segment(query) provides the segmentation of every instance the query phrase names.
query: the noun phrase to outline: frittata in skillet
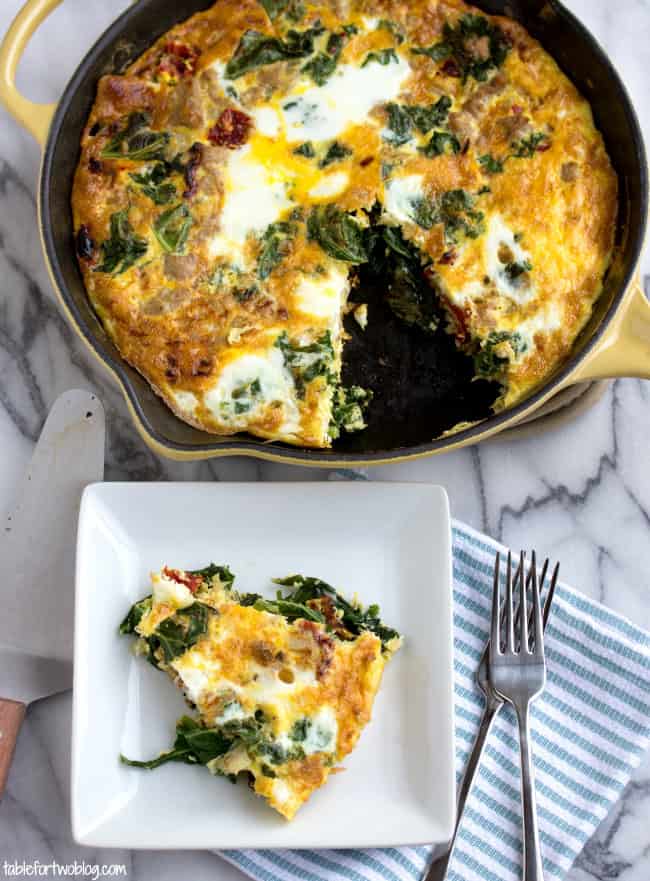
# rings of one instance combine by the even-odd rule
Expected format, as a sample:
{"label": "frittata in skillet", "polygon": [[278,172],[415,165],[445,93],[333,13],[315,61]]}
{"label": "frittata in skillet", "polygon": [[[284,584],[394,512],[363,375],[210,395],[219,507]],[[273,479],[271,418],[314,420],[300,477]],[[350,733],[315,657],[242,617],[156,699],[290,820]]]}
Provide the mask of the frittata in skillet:
{"label": "frittata in skillet", "polygon": [[239,594],[233,590],[234,577],[227,567],[211,565],[205,569],[191,572],[167,567],[152,576],[152,594],[132,606],[119,631],[139,637],[135,648],[159,669],[165,671],[182,690],[197,717],[184,716],[177,721],[175,742],[170,750],[147,762],[121,758],[126,764],[152,769],[171,760],[204,765],[214,774],[229,777],[233,782],[239,773],[247,774],[251,788],[288,820],[321,784],[353,748],[370,717],[384,666],[400,644],[400,635],[380,621],[378,608],[351,603],[320,579],[292,576],[276,581],[290,591],[270,601],[255,594]]}
{"label": "frittata in skillet", "polygon": [[[495,408],[513,405],[540,383],[564,360],[599,294],[612,251],[617,204],[617,181],[588,105],[541,46],[512,20],[484,15],[456,0],[219,0],[215,5],[171,30],[121,75],[103,76],[85,132],[72,196],[77,250],[90,300],[123,356],[142,373],[180,418],[212,433],[228,435],[244,430],[261,437],[312,447],[328,447],[341,431],[363,428],[367,391],[341,387],[341,360],[345,350],[343,322],[349,292],[363,274],[402,320],[428,333],[442,324],[474,362],[476,375],[502,384]],[[362,326],[371,303],[354,310]]]}

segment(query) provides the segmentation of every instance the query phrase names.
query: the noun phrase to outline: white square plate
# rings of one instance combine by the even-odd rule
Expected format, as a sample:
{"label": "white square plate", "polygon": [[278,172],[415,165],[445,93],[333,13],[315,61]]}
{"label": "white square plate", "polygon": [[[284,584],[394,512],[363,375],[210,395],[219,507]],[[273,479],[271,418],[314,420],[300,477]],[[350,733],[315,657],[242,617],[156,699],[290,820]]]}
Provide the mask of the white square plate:
{"label": "white square plate", "polygon": [[[443,488],[425,484],[322,483],[199,483],[97,484],[87,488],[82,498],[77,549],[72,790],[72,831],[78,844],[130,848],[296,848],[357,847],[440,842],[451,837],[454,814],[451,545],[448,500]],[[162,673],[130,653],[130,639],[118,636],[118,625],[133,602],[148,593],[148,573],[166,564],[193,569],[212,562],[229,564],[237,576],[235,587],[272,596],[271,578],[298,572],[323,578],[350,596],[356,592],[364,604],[379,602],[383,619],[404,634],[404,646],[386,668],[371,720],[341,773],[331,777],[289,824],[244,786],[211,776],[204,768],[172,763],[150,772],[121,766],[117,754],[146,759],[172,746],[175,720],[187,710],[181,694]]]}

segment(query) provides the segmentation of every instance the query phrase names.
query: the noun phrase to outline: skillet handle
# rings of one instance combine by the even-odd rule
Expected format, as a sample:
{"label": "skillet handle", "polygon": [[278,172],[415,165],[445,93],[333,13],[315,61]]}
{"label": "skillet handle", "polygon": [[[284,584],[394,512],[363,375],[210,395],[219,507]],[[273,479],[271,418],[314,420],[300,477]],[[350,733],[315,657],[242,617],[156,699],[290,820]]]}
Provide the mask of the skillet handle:
{"label": "skillet handle", "polygon": [[16,88],[15,77],[18,64],[26,46],[34,32],[43,20],[60,4],[63,0],[28,0],[12,23],[0,46],[0,99],[7,109],[20,124],[31,133],[40,144],[44,146],[56,104],[38,104],[24,97]]}
{"label": "skillet handle", "polygon": [[637,277],[632,283],[613,326],[605,335],[605,339],[587,356],[585,360],[569,378],[569,384],[597,379],[621,377],[635,377],[650,379],[650,304],[643,290],[640,279]]}

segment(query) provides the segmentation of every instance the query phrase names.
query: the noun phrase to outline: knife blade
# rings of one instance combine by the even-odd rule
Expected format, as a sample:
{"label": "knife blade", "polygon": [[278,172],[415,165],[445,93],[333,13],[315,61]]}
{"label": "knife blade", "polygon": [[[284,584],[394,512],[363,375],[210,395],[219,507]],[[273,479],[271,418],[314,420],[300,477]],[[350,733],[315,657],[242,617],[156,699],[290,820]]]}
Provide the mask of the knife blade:
{"label": "knife blade", "polygon": [[27,703],[72,686],[74,573],[74,557],[77,520],[81,494],[86,485],[103,479],[104,463],[105,421],[103,408],[96,396],[87,391],[73,390],[64,393],[56,400],[45,423],[13,509],[6,517],[0,536],[0,565],[4,584],[0,592],[3,611],[0,621],[0,796],[3,790],[16,739]]}

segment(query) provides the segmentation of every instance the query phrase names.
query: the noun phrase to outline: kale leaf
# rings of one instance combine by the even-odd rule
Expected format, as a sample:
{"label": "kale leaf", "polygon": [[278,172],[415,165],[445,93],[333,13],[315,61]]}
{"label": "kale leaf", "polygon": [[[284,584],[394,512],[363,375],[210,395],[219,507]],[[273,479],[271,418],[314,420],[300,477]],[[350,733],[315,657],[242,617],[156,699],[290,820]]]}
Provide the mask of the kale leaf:
{"label": "kale leaf", "polygon": [[291,622],[298,619],[310,620],[324,625],[325,621],[324,615],[316,610],[311,609],[302,603],[294,602],[289,599],[283,599],[279,593],[277,599],[273,600],[266,599],[256,594],[246,594],[241,597],[240,601],[241,605],[247,606],[251,606],[257,610],[281,615]]}
{"label": "kale leaf", "polygon": [[206,633],[210,611],[208,606],[195,601],[192,605],[178,610],[171,616],[163,620],[156,629],[155,633],[146,638],[149,648],[149,660],[157,667],[157,650],[161,650],[165,662],[169,662],[189,649]]}
{"label": "kale leaf", "polygon": [[377,24],[377,29],[386,30],[390,32],[395,39],[398,45],[402,44],[405,39],[404,35],[397,25],[394,22],[387,19],[380,19]]}
{"label": "kale leaf", "polygon": [[304,16],[306,10],[303,4],[297,0],[258,0],[272,20],[284,16],[291,21],[296,22],[300,21]]}
{"label": "kale leaf", "polygon": [[276,338],[275,346],[281,350],[286,367],[293,373],[297,394],[302,398],[305,393],[306,385],[319,376],[323,376],[328,384],[334,381],[332,370],[334,355],[330,332],[326,331],[314,342],[304,345],[291,342],[285,330]]}
{"label": "kale leaf", "polygon": [[143,112],[134,112],[129,115],[123,126],[104,147],[101,154],[103,158],[115,158],[144,161],[164,158],[164,152],[170,140],[170,133],[164,132],[152,131],[148,128],[151,122],[151,116]]}
{"label": "kale leaf", "polygon": [[425,55],[436,61],[453,59],[454,64],[447,67],[450,75],[460,76],[464,82],[470,77],[482,82],[486,80],[490,71],[501,66],[505,59],[510,48],[510,44],[506,36],[499,27],[490,23],[485,17],[475,14],[466,14],[461,17],[454,27],[446,22],[443,29],[443,40],[430,47],[419,47],[411,50],[414,54]]}
{"label": "kale leaf", "polygon": [[122,635],[134,634],[143,616],[150,611],[152,603],[152,597],[150,595],[143,598],[132,605],[128,613],[119,626],[119,633]]}
{"label": "kale leaf", "polygon": [[464,238],[476,238],[484,232],[484,214],[474,208],[475,198],[463,189],[457,189],[435,194],[431,196],[420,195],[411,199],[409,214],[412,221],[425,230],[430,230],[434,225],[443,224],[446,242],[450,244],[456,244]]}
{"label": "kale leaf", "polygon": [[477,376],[489,379],[497,377],[509,360],[507,356],[496,351],[498,347],[504,343],[508,343],[515,356],[524,353],[527,349],[527,343],[518,332],[500,331],[490,333],[486,340],[482,342],[480,347],[474,356],[474,362],[475,372]]}
{"label": "kale leaf", "polygon": [[307,158],[314,158],[316,154],[313,144],[309,141],[303,143],[294,149],[293,153],[297,155],[301,155]]}
{"label": "kale leaf", "polygon": [[402,105],[391,102],[386,105],[386,109],[388,117],[388,128],[391,134],[388,140],[395,145],[403,144],[413,137],[413,127],[424,134],[435,127],[445,123],[452,101],[448,96],[443,95],[434,103],[430,105]]}
{"label": "kale leaf", "polygon": [[333,163],[340,161],[354,152],[347,146],[336,141],[334,141],[329,147],[323,158],[319,161],[318,166],[320,168],[324,168]]}
{"label": "kale leaf", "polygon": [[505,265],[504,270],[507,277],[512,283],[516,283],[524,274],[532,270],[532,264],[527,259],[520,262],[510,262]]}
{"label": "kale leaf", "polygon": [[154,759],[146,761],[131,760],[120,754],[120,760],[123,764],[138,768],[154,769],[169,762],[181,762],[189,764],[200,764],[204,765],[228,752],[234,742],[225,736],[220,729],[210,729],[188,716],[183,716],[176,722],[176,738],[171,750],[162,753]]}
{"label": "kale leaf", "polygon": [[356,385],[348,387],[340,386],[334,392],[332,404],[332,414],[329,429],[329,435],[334,440],[338,438],[343,431],[349,433],[362,430],[366,427],[364,412],[372,399],[373,392]]}
{"label": "kale leaf", "polygon": [[216,576],[228,591],[232,588],[235,578],[235,576],[228,566],[211,563],[207,566],[198,570],[187,570],[189,575],[200,576],[207,583],[211,583]]}
{"label": "kale leaf", "polygon": [[496,174],[504,172],[504,164],[507,158],[501,160],[489,154],[485,154],[478,157],[478,162],[488,174]]}
{"label": "kale leaf", "polygon": [[529,136],[512,142],[510,146],[512,151],[511,156],[515,158],[532,158],[536,152],[540,152],[546,149],[551,145],[548,136],[542,132],[532,132]]}
{"label": "kale leaf", "polygon": [[190,229],[193,223],[193,219],[186,205],[181,204],[173,208],[169,209],[161,214],[154,223],[153,228],[154,233],[163,250],[172,254],[183,253]]}
{"label": "kale leaf", "polygon": [[[340,627],[336,626],[337,634],[343,638],[353,639],[364,631],[372,632],[379,637],[385,650],[390,641],[399,637],[398,632],[384,624],[380,619],[380,611],[378,605],[372,605],[365,609],[350,603],[330,585],[320,579],[298,575],[292,575],[285,578],[274,579],[274,583],[291,589],[283,600],[305,606],[312,602],[318,609],[318,600],[328,598],[335,608],[339,622],[347,632],[347,636],[341,631]],[[328,629],[332,629],[333,621],[327,620]]]}
{"label": "kale leaf", "polygon": [[399,59],[394,48],[388,48],[375,51],[373,51],[368,54],[360,67],[365,67],[371,63],[378,63],[383,66],[386,66],[392,63],[399,63]]}
{"label": "kale leaf", "polygon": [[263,280],[267,278],[289,252],[291,242],[296,234],[296,225],[288,221],[278,221],[268,225],[261,238],[261,251],[258,259],[257,270],[259,278]]}
{"label": "kale leaf", "polygon": [[328,255],[336,259],[354,264],[360,264],[367,260],[363,229],[351,216],[341,211],[333,204],[314,207],[309,216],[307,224],[308,237],[316,241]]}
{"label": "kale leaf", "polygon": [[102,262],[93,271],[117,275],[123,273],[137,262],[148,251],[148,244],[147,240],[136,235],[128,219],[129,208],[111,214],[110,223],[110,236],[100,245],[103,255]]}
{"label": "kale leaf", "polygon": [[415,245],[406,240],[398,227],[387,226],[379,228],[380,236],[376,241],[372,259],[374,273],[387,281],[386,300],[390,308],[399,319],[410,325],[415,325],[428,332],[436,331],[440,320],[436,298],[424,273],[420,251]]}
{"label": "kale leaf", "polygon": [[419,152],[428,157],[431,158],[446,154],[456,154],[460,152],[461,147],[459,141],[453,134],[443,131],[434,131],[431,136],[429,142],[425,145],[418,148]]}
{"label": "kale leaf", "polygon": [[317,54],[301,68],[302,72],[307,73],[317,85],[322,86],[331,76],[336,68],[343,48],[351,33],[344,27],[341,32],[332,32],[328,38],[325,51]]}
{"label": "kale leaf", "polygon": [[256,68],[282,61],[305,57],[312,54],[314,47],[314,37],[322,33],[324,29],[319,25],[301,32],[293,30],[288,31],[285,40],[253,30],[247,30],[242,36],[235,52],[226,65],[224,75],[226,79],[236,79]]}
{"label": "kale leaf", "polygon": [[175,184],[167,179],[170,173],[170,167],[167,163],[161,162],[157,162],[152,168],[141,173],[130,173],[130,178],[136,183],[143,193],[157,205],[163,205],[168,204],[176,199],[177,193]]}

